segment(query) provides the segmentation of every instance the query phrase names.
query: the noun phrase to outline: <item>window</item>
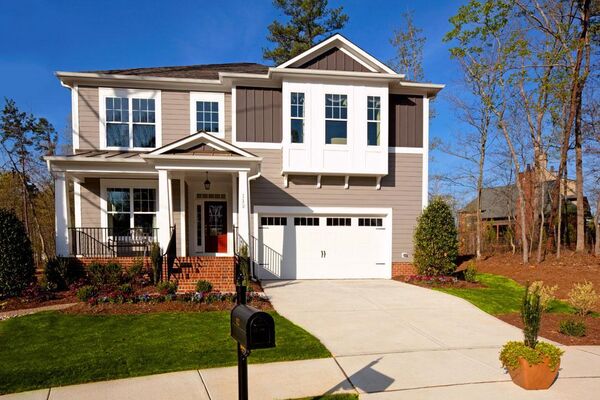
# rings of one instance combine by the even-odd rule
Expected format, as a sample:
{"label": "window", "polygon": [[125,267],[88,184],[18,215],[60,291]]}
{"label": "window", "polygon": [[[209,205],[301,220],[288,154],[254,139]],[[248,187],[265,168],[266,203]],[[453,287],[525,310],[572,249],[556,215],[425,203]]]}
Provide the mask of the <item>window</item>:
{"label": "window", "polygon": [[383,219],[381,218],[359,218],[358,221],[358,226],[375,227],[381,227],[383,223]]}
{"label": "window", "polygon": [[294,220],[294,225],[297,226],[319,226],[319,218],[317,217],[295,217]]}
{"label": "window", "polygon": [[304,143],[304,93],[292,92],[291,95],[291,143]]}
{"label": "window", "polygon": [[[155,99],[147,99],[131,98],[132,106],[130,111],[129,103],[130,98],[124,97],[108,97],[105,99],[106,105],[106,145],[109,147],[125,147],[154,148],[156,143],[155,112]],[[131,110],[132,118],[130,118],[130,112]]]}
{"label": "window", "polygon": [[285,217],[261,217],[261,226],[283,226],[287,225],[287,218]]}
{"label": "window", "polygon": [[219,133],[219,103],[215,101],[196,101],[196,131],[204,131],[214,133]]}
{"label": "window", "polygon": [[367,144],[370,146],[376,146],[380,144],[380,130],[381,108],[381,102],[379,96],[367,96]]}
{"label": "window", "polygon": [[129,235],[131,228],[140,228],[144,234],[153,235],[153,230],[156,226],[156,190],[148,188],[106,188],[109,236],[120,236]]}
{"label": "window", "polygon": [[326,144],[347,144],[347,114],[348,104],[347,95],[335,94],[325,94],[325,128]]}
{"label": "window", "polygon": [[326,221],[328,227],[329,226],[351,226],[351,218],[350,218],[329,217]]}

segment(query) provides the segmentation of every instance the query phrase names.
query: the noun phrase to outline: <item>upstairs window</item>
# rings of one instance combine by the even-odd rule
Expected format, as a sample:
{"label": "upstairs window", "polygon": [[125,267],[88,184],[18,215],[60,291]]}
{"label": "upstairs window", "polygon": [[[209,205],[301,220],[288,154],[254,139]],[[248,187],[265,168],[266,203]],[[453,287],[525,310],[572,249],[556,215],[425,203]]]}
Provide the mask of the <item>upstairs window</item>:
{"label": "upstairs window", "polygon": [[291,143],[304,143],[304,93],[292,92],[291,95]]}
{"label": "upstairs window", "polygon": [[100,111],[103,118],[103,129],[101,129],[101,145],[110,148],[122,148],[151,149],[160,145],[157,139],[159,120],[160,91],[140,91],[133,89],[120,89],[100,88]]}
{"label": "upstairs window", "polygon": [[325,132],[326,144],[347,144],[347,118],[348,102],[347,95],[337,94],[325,94]]}
{"label": "upstairs window", "polygon": [[203,131],[211,133],[217,133],[220,131],[219,126],[219,103],[215,101],[196,101],[196,131]]}
{"label": "upstairs window", "polygon": [[379,96],[367,96],[367,144],[370,146],[376,146],[380,144],[380,132],[381,110],[381,102]]}

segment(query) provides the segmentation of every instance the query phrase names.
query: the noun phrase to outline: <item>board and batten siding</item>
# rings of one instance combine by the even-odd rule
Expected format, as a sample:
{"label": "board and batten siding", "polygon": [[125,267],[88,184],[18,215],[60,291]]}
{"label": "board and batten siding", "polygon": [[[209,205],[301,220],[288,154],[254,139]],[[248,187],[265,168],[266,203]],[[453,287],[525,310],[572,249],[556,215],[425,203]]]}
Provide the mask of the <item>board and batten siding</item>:
{"label": "board and batten siding", "polygon": [[335,47],[312,59],[300,66],[300,68],[310,69],[343,71],[362,72],[371,72],[364,66],[338,48]]}
{"label": "board and batten siding", "polygon": [[407,95],[391,94],[389,97],[389,147],[423,147],[423,98],[419,96],[411,96]]}
{"label": "board and batten siding", "polygon": [[281,89],[266,88],[236,87],[236,140],[242,142],[281,143],[282,139],[282,94]]}
{"label": "board and batten siding", "polygon": [[[344,189],[344,177],[322,177],[322,188],[316,188],[316,176],[305,177],[295,176],[290,177],[288,189],[283,186],[281,150],[252,149],[253,153],[263,158],[261,169],[261,176],[250,184],[252,206],[276,206],[361,207],[393,208],[393,244],[392,261],[411,261],[413,252],[412,237],[417,217],[422,209],[422,172],[423,158],[421,154],[389,154],[389,174],[382,179],[380,191],[375,189],[375,178],[350,177],[348,189]],[[402,259],[402,252],[408,253],[410,258]]]}

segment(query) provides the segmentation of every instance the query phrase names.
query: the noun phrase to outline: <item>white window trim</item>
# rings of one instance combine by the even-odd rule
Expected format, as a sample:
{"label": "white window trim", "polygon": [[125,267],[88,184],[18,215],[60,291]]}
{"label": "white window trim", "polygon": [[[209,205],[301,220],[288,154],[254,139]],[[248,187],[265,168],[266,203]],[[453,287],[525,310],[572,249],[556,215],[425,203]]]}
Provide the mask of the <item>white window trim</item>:
{"label": "white window trim", "polygon": [[[134,189],[147,188],[156,190],[156,206],[157,224],[158,222],[158,214],[160,209],[158,189],[158,181],[152,180],[142,180],[120,179],[101,179],[100,182],[101,189],[100,194],[101,224],[101,228],[108,228],[107,194],[107,188],[121,188]],[[134,214],[131,209],[130,214]]]}
{"label": "white window trim", "polygon": [[200,101],[213,102],[218,102],[218,116],[219,132],[207,132],[207,133],[223,139],[225,138],[225,93],[215,92],[190,92],[190,134],[193,134],[197,132],[196,110],[196,102]]}
{"label": "white window trim", "polygon": [[[289,129],[290,145],[293,146],[304,146],[306,139],[306,129],[308,125],[307,122],[307,96],[306,92],[302,91],[295,91],[291,90],[289,94],[290,98],[289,99],[289,125],[290,125]],[[303,95],[303,99],[304,101],[302,106],[303,112],[302,117],[292,117],[291,112],[291,105],[292,107],[291,99],[291,95],[294,93]],[[291,121],[295,119],[302,120],[303,125],[302,136],[302,142],[293,142],[291,132]]]}
{"label": "white window trim", "polygon": [[[99,127],[100,136],[99,141],[101,149],[112,150],[124,150],[149,151],[162,146],[162,123],[161,90],[134,89],[114,88],[107,88],[101,87],[99,90]],[[106,127],[106,97],[127,97],[129,100],[129,124],[132,125],[132,98],[151,99],[155,99],[155,147],[151,148],[130,146],[126,147],[107,146]],[[132,139],[132,132],[130,132],[130,144]]]}

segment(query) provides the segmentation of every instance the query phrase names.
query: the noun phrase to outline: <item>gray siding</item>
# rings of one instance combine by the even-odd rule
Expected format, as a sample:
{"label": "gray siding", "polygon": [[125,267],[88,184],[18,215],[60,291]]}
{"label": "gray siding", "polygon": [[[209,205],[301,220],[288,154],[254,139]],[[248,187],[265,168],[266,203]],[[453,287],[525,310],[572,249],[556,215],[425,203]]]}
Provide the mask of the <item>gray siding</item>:
{"label": "gray siding", "polygon": [[323,177],[321,189],[316,188],[316,177],[291,177],[288,188],[283,187],[281,151],[252,149],[253,153],[263,157],[261,177],[250,183],[252,206],[308,206],[341,207],[351,206],[360,207],[384,207],[393,209],[393,261],[408,261],[401,258],[401,252],[407,252],[412,258],[412,236],[417,217],[421,211],[422,203],[422,154],[389,154],[389,174],[382,179],[380,191],[375,190],[375,178],[350,177],[350,189],[343,188],[344,177]]}
{"label": "gray siding", "polygon": [[189,135],[190,131],[190,96],[188,91],[171,91],[163,90],[161,93],[162,115],[162,145],[168,144]]}
{"label": "gray siding", "polygon": [[236,135],[237,141],[272,143],[280,143],[282,140],[282,96],[281,89],[263,88],[236,87]]}
{"label": "gray siding", "polygon": [[389,96],[389,146],[396,147],[423,147],[423,98],[419,96],[412,96],[393,94]]}
{"label": "gray siding", "polygon": [[371,72],[367,68],[336,47],[329,50],[309,61],[300,66],[300,68],[326,70],[346,71],[361,72]]}
{"label": "gray siding", "polygon": [[84,183],[81,184],[81,220],[82,227],[101,227],[100,197],[100,178],[87,178]]}
{"label": "gray siding", "polygon": [[173,213],[173,219],[172,224],[176,226],[176,248],[177,254],[181,254],[181,215],[182,211],[180,201],[180,179],[173,179],[171,184],[172,190],[172,194],[171,198]]}
{"label": "gray siding", "polygon": [[79,123],[79,133],[80,149],[95,149],[99,148],[99,95],[97,87],[88,87],[80,86],[78,91],[79,93],[78,101]]}

